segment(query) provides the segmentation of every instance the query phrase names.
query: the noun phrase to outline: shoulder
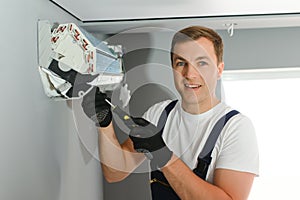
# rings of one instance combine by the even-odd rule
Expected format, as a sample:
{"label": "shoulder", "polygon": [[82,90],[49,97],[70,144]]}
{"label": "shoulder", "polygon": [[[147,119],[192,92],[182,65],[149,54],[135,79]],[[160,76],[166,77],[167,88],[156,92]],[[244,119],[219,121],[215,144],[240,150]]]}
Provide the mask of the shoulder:
{"label": "shoulder", "polygon": [[219,157],[217,164],[217,168],[222,168],[253,173],[258,174],[259,153],[255,129],[251,120],[246,116],[242,113],[232,117],[225,126],[222,132],[220,140],[220,153]]}
{"label": "shoulder", "polygon": [[228,132],[242,130],[249,130],[254,131],[253,123],[249,117],[241,111],[235,109],[223,102],[222,102],[216,110],[216,116],[215,120],[217,120],[219,119],[223,116],[228,115],[232,111],[237,111],[238,113],[234,115],[229,119],[225,125],[223,130],[227,130],[224,132]]}
{"label": "shoulder", "polygon": [[159,118],[161,114],[167,105],[173,101],[171,100],[164,100],[166,101],[162,101],[157,103],[152,106],[144,113],[143,118],[144,118],[149,121],[155,124],[157,124]]}
{"label": "shoulder", "polygon": [[[252,122],[251,119],[242,113],[240,113],[236,115],[232,117],[233,118],[229,120],[228,123],[225,128],[230,133],[239,133],[241,134],[241,132],[246,133],[248,133],[252,135],[255,135],[255,130]],[[245,136],[245,134],[242,134],[243,135]]]}
{"label": "shoulder", "polygon": [[[224,142],[228,143],[232,143],[234,141],[238,141],[243,142],[240,140],[245,140],[245,142],[252,140],[256,140],[256,135],[254,126],[250,118],[247,116],[242,112],[239,113],[231,117],[225,125],[221,134],[221,138],[222,137]],[[226,108],[226,113],[228,113],[233,110],[233,109],[228,106]]]}

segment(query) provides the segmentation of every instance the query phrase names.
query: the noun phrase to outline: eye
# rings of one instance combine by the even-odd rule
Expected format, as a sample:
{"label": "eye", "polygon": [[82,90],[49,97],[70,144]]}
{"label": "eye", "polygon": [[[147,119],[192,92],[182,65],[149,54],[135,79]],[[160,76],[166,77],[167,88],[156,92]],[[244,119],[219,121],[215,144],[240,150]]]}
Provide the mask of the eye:
{"label": "eye", "polygon": [[175,64],[176,67],[181,67],[186,65],[186,62],[182,61],[177,61]]}
{"label": "eye", "polygon": [[209,64],[205,61],[199,61],[198,64],[198,66],[205,66]]}

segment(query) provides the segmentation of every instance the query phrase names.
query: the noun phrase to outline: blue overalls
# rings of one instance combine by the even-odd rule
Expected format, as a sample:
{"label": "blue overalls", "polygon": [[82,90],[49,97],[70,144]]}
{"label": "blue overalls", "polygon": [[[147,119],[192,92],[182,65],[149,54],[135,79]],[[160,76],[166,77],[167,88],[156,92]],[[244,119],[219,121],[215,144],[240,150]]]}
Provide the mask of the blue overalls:
{"label": "blue overalls", "polygon": [[[216,142],[218,137],[224,126],[229,119],[240,112],[233,110],[220,118],[213,128],[202,150],[197,159],[198,161],[196,168],[192,171],[200,178],[206,180],[207,171],[209,166],[211,162],[211,154]],[[180,200],[179,196],[176,193],[169,184],[167,180],[162,172],[158,170],[151,172],[151,181],[150,179],[152,199],[155,200]],[[158,127],[162,127],[159,134],[162,134],[168,116],[171,110],[173,109],[177,102],[177,100],[174,100],[166,106],[160,118],[158,123]]]}

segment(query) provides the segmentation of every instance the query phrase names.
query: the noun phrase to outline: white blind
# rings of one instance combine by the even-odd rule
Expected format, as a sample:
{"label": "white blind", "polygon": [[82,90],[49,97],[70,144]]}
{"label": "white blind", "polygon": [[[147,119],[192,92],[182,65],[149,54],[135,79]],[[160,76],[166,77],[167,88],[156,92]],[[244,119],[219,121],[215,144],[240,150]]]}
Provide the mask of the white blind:
{"label": "white blind", "polygon": [[300,131],[299,123],[300,105],[300,95],[299,91],[300,81],[299,70],[289,71],[275,71],[256,71],[226,72],[223,81],[225,100],[229,105],[250,117],[254,124],[256,131],[259,146],[260,158],[260,176],[256,178],[249,198],[251,200],[261,200],[270,199],[274,200],[291,199],[300,199],[299,187],[300,171],[300,158],[299,153]]}

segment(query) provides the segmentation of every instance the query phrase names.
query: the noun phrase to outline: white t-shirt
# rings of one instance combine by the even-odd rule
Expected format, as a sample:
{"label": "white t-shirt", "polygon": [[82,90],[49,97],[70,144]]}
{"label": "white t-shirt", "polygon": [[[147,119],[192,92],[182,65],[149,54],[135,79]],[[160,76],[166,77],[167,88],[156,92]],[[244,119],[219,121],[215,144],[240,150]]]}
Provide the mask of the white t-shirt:
{"label": "white t-shirt", "polygon": [[[227,113],[232,110],[229,106],[222,102],[217,105],[208,111],[204,113],[194,115],[186,112],[182,108],[179,100],[169,115],[163,132],[163,138],[167,145],[190,169],[194,169],[197,164],[197,158],[201,151],[212,129],[218,120]],[[212,160],[208,171],[206,180],[211,183],[213,182],[214,169],[220,168],[252,173],[258,175],[259,173],[259,156],[257,142],[254,128],[251,121],[241,113],[232,117],[225,125],[217,141],[212,153]],[[172,100],[167,100],[154,105],[144,114],[144,118],[156,125],[163,110]]]}

